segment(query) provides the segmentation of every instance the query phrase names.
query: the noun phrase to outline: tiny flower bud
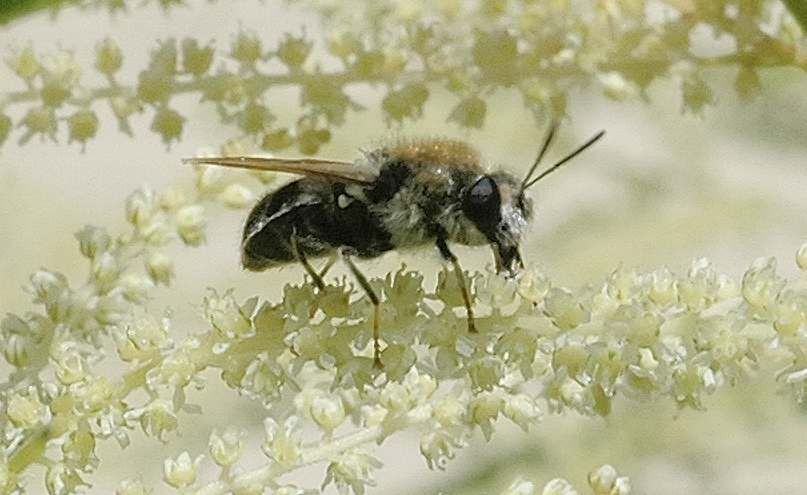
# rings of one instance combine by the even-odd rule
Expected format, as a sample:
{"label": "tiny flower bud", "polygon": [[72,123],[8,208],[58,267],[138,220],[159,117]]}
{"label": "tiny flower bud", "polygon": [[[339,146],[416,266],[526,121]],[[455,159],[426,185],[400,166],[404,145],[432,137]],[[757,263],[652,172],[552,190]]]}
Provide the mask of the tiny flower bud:
{"label": "tiny flower bud", "polygon": [[407,410],[415,405],[413,400],[409,392],[406,387],[399,383],[393,382],[389,382],[381,391],[379,397],[379,403],[391,411],[396,412],[406,411]]}
{"label": "tiny flower bud", "polygon": [[338,458],[328,466],[327,471],[326,478],[323,486],[333,481],[340,492],[346,492],[349,488],[357,495],[363,494],[366,486],[375,484],[372,474],[372,470],[382,465],[378,460],[366,453],[358,449],[352,449],[340,454]]}
{"label": "tiny flower bud", "polygon": [[241,112],[239,123],[241,128],[248,134],[252,135],[264,132],[274,117],[265,106],[255,102],[249,102]]}
{"label": "tiny flower bud", "polygon": [[271,132],[265,134],[261,146],[261,148],[267,151],[277,151],[284,150],[290,147],[294,144],[295,140],[288,128],[282,128],[282,129]]}
{"label": "tiny flower bud", "polygon": [[82,66],[73,53],[62,51],[56,58],[50,69],[46,75],[46,79],[52,79],[58,82],[62,86],[68,89],[72,89],[78,85],[82,72]]}
{"label": "tiny flower bud", "polygon": [[466,413],[466,404],[460,402],[457,398],[449,396],[439,401],[435,406],[432,413],[434,418],[444,427],[450,427],[459,425],[464,422]]}
{"label": "tiny flower bud", "polygon": [[33,274],[30,279],[30,285],[26,288],[30,293],[34,294],[36,302],[41,303],[45,305],[49,317],[55,320],[60,321],[68,316],[72,303],[72,293],[68,285],[67,278],[62,274],[40,269]]}
{"label": "tiny flower bud", "polygon": [[149,222],[156,211],[156,195],[152,190],[145,188],[139,188],[128,196],[125,204],[126,218],[134,227],[140,227]]}
{"label": "tiny flower bud", "polygon": [[200,195],[217,194],[222,190],[224,180],[224,173],[222,167],[212,166],[200,165],[195,167],[195,186]]}
{"label": "tiny flower bud", "polygon": [[190,354],[184,350],[180,350],[171,354],[164,359],[159,368],[149,375],[148,380],[150,386],[155,387],[158,385],[172,385],[178,387],[183,387],[190,383],[196,373],[197,369]]}
{"label": "tiny flower bud", "polygon": [[41,67],[40,65],[33,47],[29,46],[20,50],[16,51],[8,62],[9,65],[15,73],[18,76],[30,84],[34,77],[38,74]]}
{"label": "tiny flower bud", "polygon": [[135,409],[125,413],[125,418],[139,421],[144,433],[154,436],[161,439],[164,432],[176,430],[178,424],[178,420],[173,406],[170,402],[163,399],[154,399],[144,407]]}
{"label": "tiny flower bud", "polygon": [[628,477],[618,477],[615,469],[611,466],[606,464],[588,474],[588,482],[595,495],[629,495],[631,491],[631,485]]}
{"label": "tiny flower bud", "polygon": [[758,311],[765,311],[769,310],[773,307],[775,299],[781,288],[782,284],[776,273],[776,258],[757,258],[743,276],[742,281],[742,294],[744,298],[752,307]]}
{"label": "tiny flower bud", "polygon": [[209,442],[209,447],[212,458],[219,466],[225,467],[229,467],[233,465],[241,458],[242,452],[242,442],[243,432],[237,432],[229,427],[221,436],[215,429],[211,434]]}
{"label": "tiny flower bud", "polygon": [[269,418],[264,423],[266,437],[262,449],[267,456],[279,464],[291,464],[298,461],[301,455],[302,447],[300,440],[296,438],[295,431],[296,423],[293,418],[287,421],[282,427],[276,423],[273,419]]}
{"label": "tiny flower bud", "polygon": [[467,128],[480,128],[485,121],[487,106],[485,101],[477,96],[470,96],[460,101],[454,108],[449,115],[447,120],[456,123],[462,127]]}
{"label": "tiny flower bud", "polygon": [[233,43],[230,56],[243,64],[253,64],[262,58],[262,47],[261,42],[256,33],[242,30],[237,35]]}
{"label": "tiny flower bud", "polygon": [[517,478],[501,495],[534,495],[536,488],[534,483],[529,481],[522,478]]}
{"label": "tiny flower bud", "polygon": [[50,495],[67,495],[75,493],[79,486],[88,486],[74,469],[69,468],[63,463],[54,463],[48,469],[45,480],[47,490]]}
{"label": "tiny flower bud", "polygon": [[204,299],[204,311],[205,317],[216,329],[220,335],[229,339],[244,337],[252,332],[252,323],[249,317],[239,305],[238,305],[229,291],[220,297],[215,291],[211,291]]}
{"label": "tiny flower bud", "polygon": [[17,368],[21,368],[30,364],[32,353],[36,347],[33,341],[29,337],[17,334],[6,334],[1,347],[4,357],[8,363]]}
{"label": "tiny flower bud", "polygon": [[26,127],[31,134],[42,134],[50,136],[54,136],[57,129],[57,120],[52,108],[42,106],[29,109],[22,122],[24,127]]}
{"label": "tiny flower bud", "polygon": [[196,479],[199,465],[203,457],[199,455],[196,459],[192,459],[187,451],[183,451],[176,459],[164,459],[164,478],[167,483],[176,488],[180,488],[188,486],[194,483]]}
{"label": "tiny flower bud", "polygon": [[[134,113],[142,110],[142,105],[139,100],[132,95],[128,95],[124,96],[115,96],[110,101],[110,106],[112,109],[114,114],[120,121],[125,122],[127,118]],[[127,125],[124,129],[128,129]]]}
{"label": "tiny flower bud", "polygon": [[69,142],[77,141],[84,144],[95,136],[99,125],[99,120],[95,112],[88,110],[79,110],[70,117],[68,121],[69,137]]}
{"label": "tiny flower bud", "polygon": [[138,350],[147,351],[158,349],[168,341],[168,319],[164,318],[161,322],[150,316],[144,316],[128,326],[126,332],[127,337]]}
{"label": "tiny flower bud", "polygon": [[94,315],[98,322],[105,325],[117,325],[127,318],[131,311],[131,305],[127,303],[120,291],[112,291],[106,295],[99,298],[96,307]]}
{"label": "tiny flower bud", "polygon": [[571,293],[559,288],[550,288],[544,299],[544,313],[551,318],[553,322],[558,328],[565,329],[571,329],[590,320],[590,314],[574,297]]}
{"label": "tiny flower bud", "polygon": [[168,286],[174,275],[174,262],[169,256],[162,252],[151,252],[145,260],[146,271],[154,284],[161,284]]}
{"label": "tiny flower bud", "polygon": [[807,243],[804,243],[799,249],[796,254],[796,261],[798,266],[801,271],[807,272]]}
{"label": "tiny flower bud", "polygon": [[118,485],[115,492],[115,495],[148,495],[152,492],[144,485],[142,481],[138,480],[122,480]]}
{"label": "tiny flower bud", "polygon": [[51,355],[56,363],[57,367],[56,372],[57,377],[62,384],[69,385],[83,380],[87,375],[87,365],[84,359],[73,344],[63,343],[61,347],[67,347],[64,349],[55,349],[51,351]]}
{"label": "tiny flower bud", "polygon": [[121,68],[123,60],[123,54],[121,50],[110,38],[106,38],[96,46],[96,56],[95,65],[96,69],[107,77],[111,79],[117,71]]}
{"label": "tiny flower bud", "polygon": [[313,420],[329,434],[345,420],[345,410],[341,400],[338,396],[330,397],[323,395],[317,395],[311,402],[310,413]]}
{"label": "tiny flower bud", "polygon": [[683,75],[681,82],[681,87],[683,99],[683,110],[698,114],[701,111],[714,100],[714,95],[710,86],[702,79],[698,73],[693,70],[688,73]]}
{"label": "tiny flower bud", "polygon": [[630,495],[632,492],[632,485],[628,477],[623,476],[616,479],[613,487],[609,495]]}
{"label": "tiny flower bud", "polygon": [[254,194],[247,188],[239,184],[228,184],[218,197],[224,205],[230,208],[237,209],[241,209],[246,207],[255,203],[256,199]]}
{"label": "tiny flower bud", "polygon": [[501,398],[489,393],[483,393],[473,399],[469,405],[470,418],[474,424],[479,425],[488,441],[493,433],[493,423],[501,412],[504,402]]}
{"label": "tiny flower bud", "polygon": [[66,459],[72,464],[83,466],[92,466],[97,467],[99,461],[95,453],[96,441],[94,434],[90,431],[89,426],[80,426],[79,429],[72,431],[68,437],[67,441],[62,445],[62,450]]}
{"label": "tiny flower bud", "polygon": [[34,396],[14,394],[9,394],[7,401],[6,414],[13,424],[20,428],[27,429],[35,427],[43,421],[47,415],[47,408]]}
{"label": "tiny flower bud", "polygon": [[192,246],[199,246],[205,239],[205,234],[204,230],[206,223],[204,216],[204,208],[200,205],[193,204],[183,207],[177,211],[175,222],[177,226],[177,230],[185,244]]}
{"label": "tiny flower bud", "polygon": [[425,435],[422,439],[420,445],[420,451],[425,458],[430,469],[438,468],[443,469],[448,461],[454,457],[453,448],[463,446],[465,441],[461,439],[452,438],[446,430],[437,430]]}
{"label": "tiny flower bud", "polygon": [[139,273],[127,273],[120,277],[118,284],[123,291],[123,296],[128,300],[137,304],[145,304],[149,299],[149,291],[153,288],[154,284],[150,278]]}
{"label": "tiny flower bud", "polygon": [[188,202],[186,195],[180,188],[172,187],[165,191],[159,198],[159,206],[162,210],[169,211],[173,211],[184,205]]}
{"label": "tiny flower bud", "polygon": [[109,249],[111,243],[111,239],[106,229],[89,225],[87,225],[75,234],[75,236],[79,242],[80,250],[85,257],[92,259]]}
{"label": "tiny flower bud", "polygon": [[164,143],[168,145],[180,138],[186,119],[179,113],[167,107],[161,107],[156,113],[151,126],[151,130],[161,135]]}
{"label": "tiny flower bud", "polygon": [[639,365],[642,369],[648,372],[652,372],[658,367],[659,363],[653,354],[652,350],[647,348],[642,348],[638,350],[640,354]]}
{"label": "tiny flower bud", "polygon": [[622,101],[633,95],[635,91],[632,85],[625,78],[621,73],[614,71],[598,74],[598,79],[603,89],[603,93],[610,98],[618,101]]}
{"label": "tiny flower bud", "polygon": [[522,298],[535,304],[539,303],[547,293],[550,287],[550,283],[548,279],[532,268],[527,268],[521,272],[518,278],[518,292]]}
{"label": "tiny flower bud", "polygon": [[584,387],[577,381],[567,377],[561,384],[559,388],[560,395],[564,403],[578,410],[583,410],[586,404],[585,391]]}
{"label": "tiny flower bud", "polygon": [[515,396],[506,396],[505,403],[502,413],[509,419],[526,431],[530,425],[536,422],[541,417],[541,410],[533,397],[525,394],[519,394]]}
{"label": "tiny flower bud", "polygon": [[606,464],[588,474],[588,482],[595,494],[596,495],[608,495],[613,487],[617,476],[616,470],[611,466]]}
{"label": "tiny flower bud", "polygon": [[547,483],[542,491],[542,495],[579,495],[579,491],[578,493],[567,480],[560,478],[556,478],[551,480]]}
{"label": "tiny flower bud", "polygon": [[666,268],[654,271],[651,275],[650,299],[656,303],[663,306],[671,303],[677,300],[677,282],[675,276]]}
{"label": "tiny flower bud", "polygon": [[92,265],[92,271],[93,277],[100,287],[107,289],[111,287],[117,280],[120,274],[121,268],[113,254],[107,251],[94,259]]}
{"label": "tiny flower bud", "polygon": [[328,48],[330,52],[337,57],[344,59],[359,51],[363,48],[360,40],[353,33],[346,31],[336,31],[329,36],[328,43]]}
{"label": "tiny flower bud", "polygon": [[205,74],[209,69],[213,61],[214,51],[212,46],[200,47],[196,39],[185,38],[181,43],[183,62],[183,68],[185,72],[189,73],[195,77],[199,77]]}
{"label": "tiny flower bud", "polygon": [[285,38],[281,43],[277,53],[278,58],[289,67],[299,67],[304,63],[311,50],[313,43],[305,40],[303,37],[295,38],[287,34]]}

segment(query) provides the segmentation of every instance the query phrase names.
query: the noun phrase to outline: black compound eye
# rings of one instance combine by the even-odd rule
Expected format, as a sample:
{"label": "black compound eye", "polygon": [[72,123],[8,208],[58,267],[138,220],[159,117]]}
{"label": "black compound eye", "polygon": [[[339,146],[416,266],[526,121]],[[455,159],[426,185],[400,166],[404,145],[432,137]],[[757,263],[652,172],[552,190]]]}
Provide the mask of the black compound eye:
{"label": "black compound eye", "polygon": [[480,205],[493,201],[494,199],[498,199],[498,192],[495,184],[491,178],[487,177],[483,177],[474,184],[469,192],[469,201],[475,204]]}
{"label": "black compound eye", "polygon": [[466,215],[478,224],[493,224],[497,223],[500,217],[500,207],[501,201],[498,188],[495,181],[491,177],[485,176],[477,181],[470,189],[467,194],[464,203],[464,208]]}

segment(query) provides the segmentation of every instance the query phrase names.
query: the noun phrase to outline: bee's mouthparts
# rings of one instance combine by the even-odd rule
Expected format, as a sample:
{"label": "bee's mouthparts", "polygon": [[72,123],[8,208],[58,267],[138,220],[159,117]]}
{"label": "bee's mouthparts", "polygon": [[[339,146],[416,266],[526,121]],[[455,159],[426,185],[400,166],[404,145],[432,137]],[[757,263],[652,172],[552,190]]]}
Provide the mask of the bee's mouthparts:
{"label": "bee's mouthparts", "polygon": [[497,264],[497,272],[504,272],[511,276],[515,275],[518,270],[524,266],[520,255],[517,246],[501,246],[501,244],[496,252]]}

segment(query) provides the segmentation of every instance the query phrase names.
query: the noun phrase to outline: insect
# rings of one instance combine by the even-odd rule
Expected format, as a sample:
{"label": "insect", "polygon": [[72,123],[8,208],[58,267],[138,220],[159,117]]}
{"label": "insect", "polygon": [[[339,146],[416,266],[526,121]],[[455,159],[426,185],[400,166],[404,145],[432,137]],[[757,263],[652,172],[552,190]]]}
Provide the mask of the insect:
{"label": "insect", "polygon": [[[536,170],[553,139],[557,126],[553,124],[549,129],[536,159],[523,180],[503,171],[489,172],[482,167],[478,153],[465,142],[441,139],[413,140],[405,139],[362,152],[355,162],[308,159],[285,159],[250,157],[190,158],[184,162],[294,173],[303,177],[267,194],[251,211],[244,226],[241,249],[242,264],[247,270],[260,271],[291,262],[300,262],[320,291],[325,289],[324,276],[338,258],[342,259],[374,305],[374,366],[381,368],[378,319],[381,300],[355,263],[353,258],[373,258],[393,249],[434,244],[443,258],[453,266],[465,306],[469,332],[476,332],[473,309],[468,287],[458,260],[448,244],[455,243],[472,246],[489,244],[493,252],[497,271],[512,275],[523,266],[519,245],[532,214],[531,200],[526,194],[530,187],[590,146],[605,134],[601,131],[558,162],[536,176]],[[309,257],[330,257],[323,270],[317,271],[309,262]]]}

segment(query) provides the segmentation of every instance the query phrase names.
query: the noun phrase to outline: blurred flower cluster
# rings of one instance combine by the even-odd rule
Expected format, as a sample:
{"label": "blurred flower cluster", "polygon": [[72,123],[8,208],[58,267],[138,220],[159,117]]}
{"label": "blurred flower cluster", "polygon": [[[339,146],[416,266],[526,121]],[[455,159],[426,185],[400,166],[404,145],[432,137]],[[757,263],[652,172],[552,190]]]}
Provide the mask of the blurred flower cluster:
{"label": "blurred flower cluster", "polygon": [[[347,113],[379,105],[388,123],[420,118],[432,93],[449,94],[455,103],[445,118],[463,128],[479,128],[485,121],[488,96],[498,90],[515,90],[540,119],[565,116],[569,89],[578,84],[596,85],[609,98],[620,100],[643,98],[653,80],[673,78],[680,88],[682,110],[699,112],[716,99],[715,91],[701,75],[706,68],[722,67],[734,69],[734,89],[744,100],[751,99],[761,86],[761,69],[807,66],[804,38],[798,23],[778,1],[611,0],[574,2],[570,1],[443,0],[363,1],[306,3],[323,22],[324,37],[286,34],[267,41],[248,29],[237,32],[228,47],[192,38],[164,40],[151,47],[150,59],[135,81],[117,78],[126,56],[112,38],[98,41],[93,64],[78,59],[69,49],[55,54],[39,54],[34,44],[17,47],[6,60],[8,68],[22,83],[22,90],[0,90],[0,144],[17,128],[21,144],[35,136],[87,145],[102,124],[98,109],[108,106],[122,132],[132,134],[130,116],[145,111],[151,115],[151,128],[168,145],[180,139],[186,119],[172,104],[172,98],[191,93],[216,108],[222,121],[236,125],[238,137],[248,138],[267,152],[295,148],[302,154],[313,154],[330,139],[332,130],[343,124]],[[279,114],[271,102],[290,89],[298,91],[300,102],[298,115]],[[88,86],[80,78],[88,70],[101,74],[107,84]],[[373,87],[384,94],[360,102],[356,89]],[[94,2],[118,10],[121,2]]]}

